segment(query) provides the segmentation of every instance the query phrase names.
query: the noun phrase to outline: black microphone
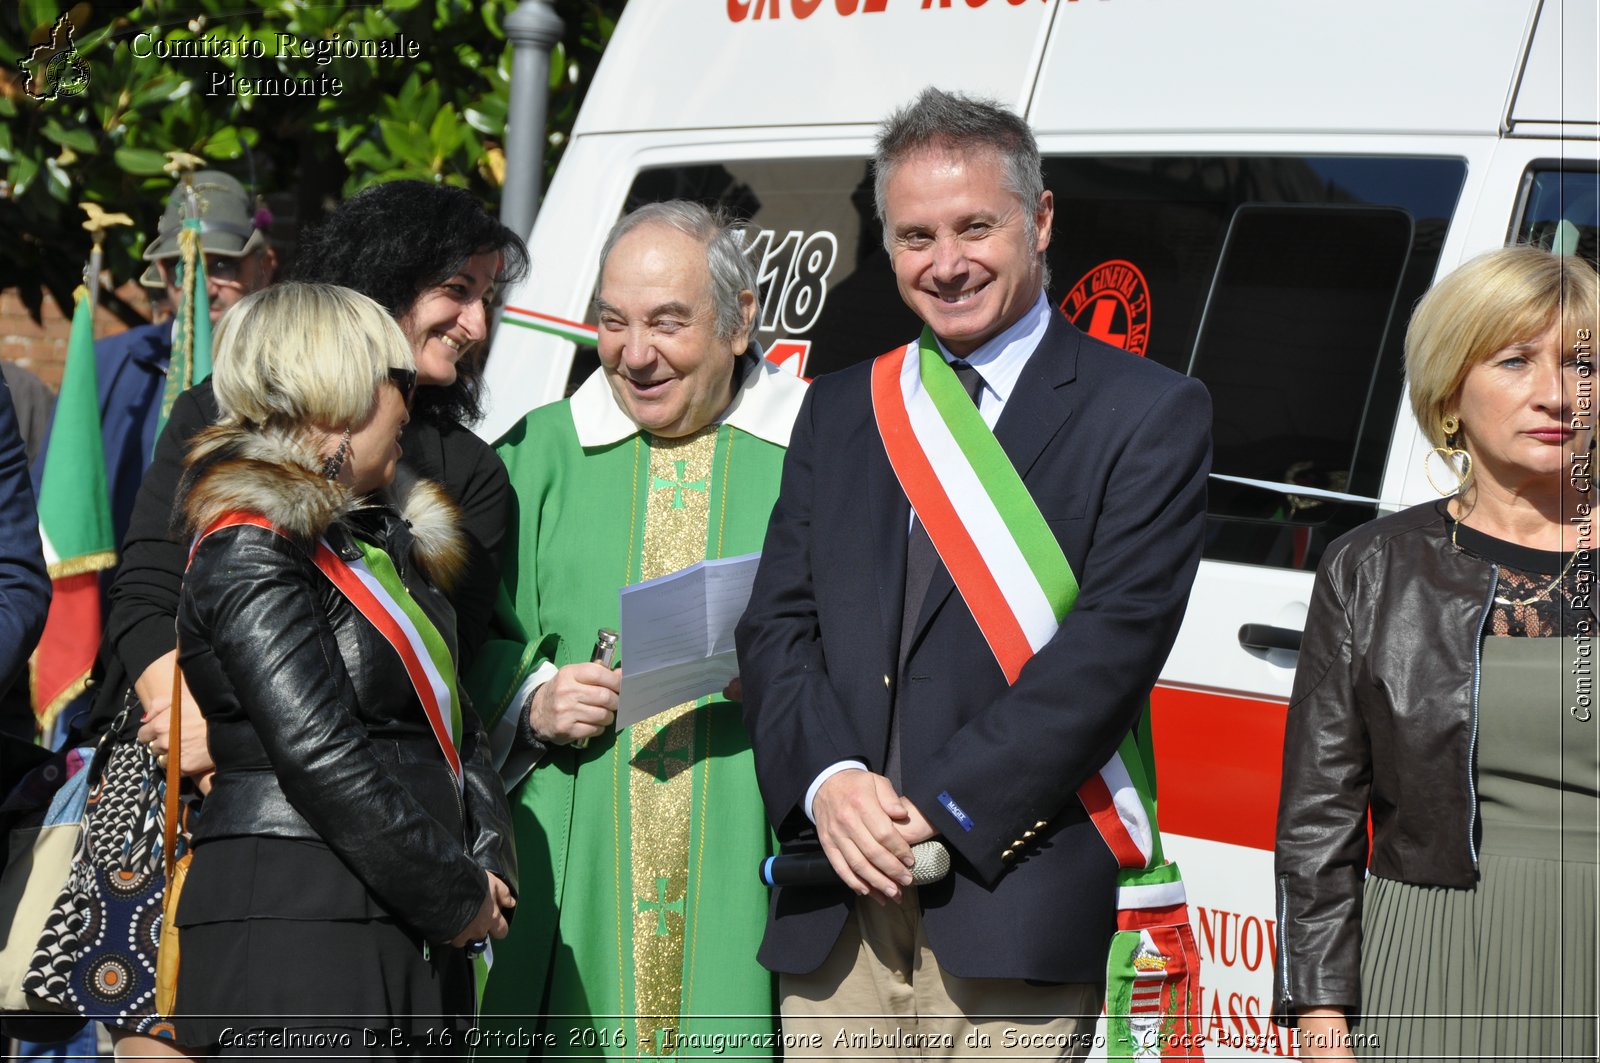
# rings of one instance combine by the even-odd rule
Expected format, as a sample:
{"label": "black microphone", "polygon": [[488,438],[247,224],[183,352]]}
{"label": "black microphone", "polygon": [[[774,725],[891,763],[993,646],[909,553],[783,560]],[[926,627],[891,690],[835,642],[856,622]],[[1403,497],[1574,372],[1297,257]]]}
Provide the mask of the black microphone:
{"label": "black microphone", "polygon": [[[838,885],[840,880],[825,853],[817,852],[798,855],[779,855],[765,858],[760,865],[758,875],[765,886]],[[950,855],[941,843],[935,840],[928,840],[911,846],[915,862],[912,868],[912,886],[923,886],[939,881],[950,872]]]}

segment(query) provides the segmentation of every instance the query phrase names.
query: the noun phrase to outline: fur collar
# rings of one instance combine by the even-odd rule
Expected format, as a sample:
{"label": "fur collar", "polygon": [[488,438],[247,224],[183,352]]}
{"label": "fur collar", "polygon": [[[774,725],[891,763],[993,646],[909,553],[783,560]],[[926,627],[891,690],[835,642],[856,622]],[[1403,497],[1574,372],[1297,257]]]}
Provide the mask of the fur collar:
{"label": "fur collar", "polygon": [[383,504],[392,507],[409,526],[413,560],[433,583],[448,591],[465,571],[468,557],[459,508],[439,484],[419,477],[402,462],[393,484],[372,496],[357,496],[345,485],[327,481],[320,473],[321,457],[307,441],[270,431],[252,431],[216,424],[194,436],[186,461],[188,468],[179,495],[185,537],[196,535],[229,511],[246,511],[264,516],[289,537],[309,545],[362,510]]}

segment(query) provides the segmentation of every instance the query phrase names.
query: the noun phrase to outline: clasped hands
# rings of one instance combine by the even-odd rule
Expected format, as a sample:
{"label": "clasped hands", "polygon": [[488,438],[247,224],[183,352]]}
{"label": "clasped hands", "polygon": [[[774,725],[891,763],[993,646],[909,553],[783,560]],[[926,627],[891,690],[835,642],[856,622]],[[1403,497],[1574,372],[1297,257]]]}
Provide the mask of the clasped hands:
{"label": "clasped hands", "polygon": [[903,889],[911,884],[914,861],[910,846],[934,837],[937,831],[909,799],[896,793],[893,785],[886,777],[860,769],[844,769],[825,780],[812,799],[812,814],[824,852],[843,883],[859,896],[870,897],[881,905],[900,898]]}
{"label": "clasped hands", "polygon": [[508,935],[509,927],[506,913],[516,906],[516,901],[506,883],[493,872],[487,872],[487,887],[485,897],[472,921],[456,937],[447,942],[450,946],[459,948],[488,938],[503,939]]}

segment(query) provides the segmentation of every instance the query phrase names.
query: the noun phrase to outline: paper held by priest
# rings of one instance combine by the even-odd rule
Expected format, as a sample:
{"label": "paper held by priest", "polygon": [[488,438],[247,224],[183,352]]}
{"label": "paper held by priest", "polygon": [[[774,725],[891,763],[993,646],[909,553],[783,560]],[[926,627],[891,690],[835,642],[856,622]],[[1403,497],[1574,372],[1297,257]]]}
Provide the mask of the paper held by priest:
{"label": "paper held by priest", "polygon": [[734,629],[749,600],[760,554],[700,561],[674,573],[621,588],[619,646],[623,677],[615,725],[618,730],[642,721],[673,706],[721,691],[738,673]]}

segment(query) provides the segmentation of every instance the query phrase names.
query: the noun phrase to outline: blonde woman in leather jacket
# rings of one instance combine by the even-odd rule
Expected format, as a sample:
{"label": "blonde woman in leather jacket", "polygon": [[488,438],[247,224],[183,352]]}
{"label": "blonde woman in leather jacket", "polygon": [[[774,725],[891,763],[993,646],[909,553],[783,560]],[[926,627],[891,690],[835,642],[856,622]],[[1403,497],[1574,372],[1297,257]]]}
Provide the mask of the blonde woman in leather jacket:
{"label": "blonde woman in leather jacket", "polygon": [[[283,284],[248,297],[232,310],[220,327],[214,381],[222,420],[195,438],[178,502],[186,537],[194,542],[178,608],[179,654],[185,677],[206,719],[215,776],[194,836],[195,856],[177,911],[182,955],[176,1007],[178,1040],[214,1055],[415,1053],[449,1046],[473,1020],[474,975],[467,947],[505,934],[515,880],[509,811],[474,711],[456,704],[459,723],[450,734],[456,622],[444,590],[467,562],[458,509],[432,481],[393,484],[416,373],[411,347],[395,320],[367,296],[327,284]],[[368,597],[329,574],[359,572]],[[416,685],[408,659],[438,678]]]}
{"label": "blonde woman in leather jacket", "polygon": [[1596,320],[1600,284],[1586,260],[1520,246],[1483,254],[1452,273],[1419,302],[1405,341],[1412,410],[1434,444],[1428,474],[1450,497],[1371,522],[1332,545],[1318,572],[1288,715],[1276,851],[1279,945],[1275,974],[1275,1019],[1298,1027],[1303,1058],[1595,1058],[1597,740],[1592,685],[1577,678],[1593,660],[1595,552],[1600,546],[1592,485]]}

